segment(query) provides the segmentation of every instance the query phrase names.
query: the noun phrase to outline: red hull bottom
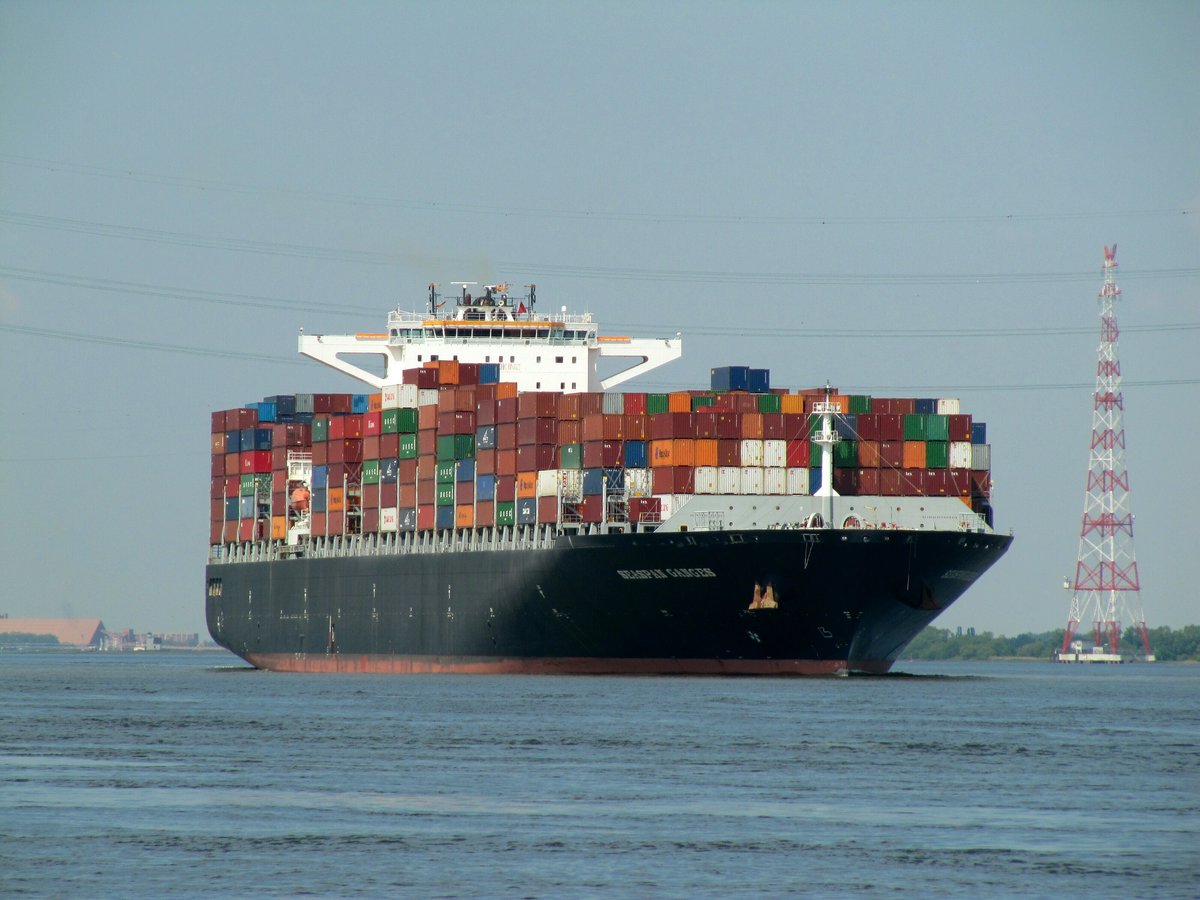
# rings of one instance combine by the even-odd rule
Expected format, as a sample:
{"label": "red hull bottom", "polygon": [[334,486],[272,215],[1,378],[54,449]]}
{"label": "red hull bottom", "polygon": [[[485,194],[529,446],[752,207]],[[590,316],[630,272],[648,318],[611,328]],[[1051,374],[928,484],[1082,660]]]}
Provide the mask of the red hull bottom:
{"label": "red hull bottom", "polygon": [[246,660],[257,668],[285,672],[364,674],[447,674],[644,675],[726,675],[805,676],[835,675],[848,673],[886,674],[893,663],[885,660],[856,660],[852,665],[845,660],[751,659],[592,658],[588,657],[500,658],[460,657],[427,657],[360,655],[348,656],[262,653],[245,655]]}

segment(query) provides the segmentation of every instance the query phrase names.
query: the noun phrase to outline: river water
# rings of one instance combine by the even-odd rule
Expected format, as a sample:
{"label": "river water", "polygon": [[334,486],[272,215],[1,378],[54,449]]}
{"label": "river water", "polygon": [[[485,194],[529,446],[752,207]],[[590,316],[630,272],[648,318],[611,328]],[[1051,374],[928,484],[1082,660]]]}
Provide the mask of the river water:
{"label": "river water", "polygon": [[905,675],[881,678],[769,679],[508,676],[305,676],[258,672],[223,652],[102,653],[0,652],[0,896],[412,896],[423,897],[730,896],[989,896],[1196,897],[1200,891],[1200,666],[1167,664],[1090,667],[1029,663],[901,663]]}

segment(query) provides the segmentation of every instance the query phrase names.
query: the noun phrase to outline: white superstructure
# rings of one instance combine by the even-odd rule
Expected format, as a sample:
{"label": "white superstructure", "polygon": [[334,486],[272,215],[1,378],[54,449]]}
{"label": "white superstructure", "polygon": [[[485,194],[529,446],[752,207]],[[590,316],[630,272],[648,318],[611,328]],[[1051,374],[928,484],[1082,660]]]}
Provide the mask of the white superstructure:
{"label": "white superstructure", "polygon": [[[472,296],[473,283],[454,283],[462,289],[452,309],[433,284],[429,285],[429,310],[427,314],[395,310],[388,314],[388,332],[345,335],[299,335],[299,352],[379,389],[400,383],[403,370],[442,360],[499,364],[501,381],[517,383],[519,391],[583,392],[607,390],[682,356],[681,338],[647,339],[599,335],[599,326],[590,314],[568,314],[564,306],[559,314],[545,315],[536,310],[536,286],[531,284],[523,298],[510,297],[507,284],[485,285],[482,296]],[[631,359],[632,365],[608,377],[600,378],[600,359],[610,357]],[[382,361],[382,375],[359,364],[364,354]]]}

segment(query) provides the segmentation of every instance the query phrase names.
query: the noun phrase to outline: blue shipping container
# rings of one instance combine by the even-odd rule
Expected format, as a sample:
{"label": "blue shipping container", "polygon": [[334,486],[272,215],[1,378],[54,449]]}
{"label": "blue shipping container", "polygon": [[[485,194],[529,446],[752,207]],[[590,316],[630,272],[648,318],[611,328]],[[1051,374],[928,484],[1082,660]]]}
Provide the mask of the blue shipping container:
{"label": "blue shipping container", "polygon": [[937,399],[915,399],[915,413],[928,415],[937,413]]}
{"label": "blue shipping container", "polygon": [[500,379],[500,367],[498,363],[485,363],[479,365],[479,384],[490,384],[499,383]]}
{"label": "blue shipping container", "polygon": [[277,412],[275,403],[271,401],[264,401],[253,404],[248,404],[248,408],[253,408],[257,410],[257,418],[260,423],[269,423],[277,421]]}
{"label": "blue shipping container", "polygon": [[398,530],[408,532],[416,530],[417,524],[417,509],[400,509],[398,516]]}
{"label": "blue shipping container", "polygon": [[834,416],[834,428],[837,434],[844,440],[858,440],[857,425],[857,414],[845,414]]}
{"label": "blue shipping container", "polygon": [[455,470],[455,480],[458,482],[472,482],[475,478],[475,459],[458,460]]}
{"label": "blue shipping container", "polygon": [[241,448],[241,431],[230,431],[225,433],[225,453],[231,453],[240,452]]}
{"label": "blue shipping container", "polygon": [[326,512],[327,506],[327,490],[323,487],[313,491],[310,498],[311,506],[312,513],[321,513]]}
{"label": "blue shipping container", "polygon": [[398,473],[399,459],[394,458],[383,458],[379,460],[380,476],[381,483],[395,483],[398,479]]}
{"label": "blue shipping container", "polygon": [[476,499],[479,501],[490,501],[494,500],[496,479],[495,475],[479,475],[476,481]]}
{"label": "blue shipping container", "polygon": [[312,472],[312,487],[315,489],[326,487],[328,482],[328,466],[314,466]]}
{"label": "blue shipping container", "polygon": [[239,518],[239,511],[240,497],[229,497],[225,499],[225,511],[224,515],[225,521],[231,521]]}
{"label": "blue shipping container", "polygon": [[435,525],[437,529],[453,529],[455,522],[455,508],[452,504],[447,506],[438,506],[436,510],[436,516]]}
{"label": "blue shipping container", "polygon": [[476,448],[480,450],[492,449],[496,448],[496,425],[488,425],[477,428],[476,435]]}
{"label": "blue shipping container", "polygon": [[752,393],[768,393],[770,390],[770,374],[768,369],[753,369],[749,369],[748,382],[748,390]]}
{"label": "blue shipping container", "polygon": [[624,463],[627,468],[646,468],[648,464],[647,461],[647,444],[643,441],[631,441],[625,441],[624,450]]}
{"label": "blue shipping container", "polygon": [[351,414],[366,414],[369,410],[369,395],[365,394],[354,394],[351,398]]}
{"label": "blue shipping container", "polygon": [[537,502],[533,499],[525,498],[517,501],[516,512],[517,524],[522,525],[536,524],[537,508]]}
{"label": "blue shipping container", "polygon": [[277,419],[282,418],[290,418],[297,412],[295,395],[276,395],[276,396],[264,398],[268,402],[275,403]]}
{"label": "blue shipping container", "polygon": [[976,444],[986,444],[986,423],[980,422],[972,422],[971,443]]}
{"label": "blue shipping container", "polygon": [[818,465],[809,468],[809,493],[815,495],[821,486],[821,469]]}
{"label": "blue shipping container", "polygon": [[593,468],[593,469],[583,469],[582,490],[583,494],[588,495],[600,495],[603,491],[603,481],[604,469]]}
{"label": "blue shipping container", "polygon": [[748,390],[750,369],[746,366],[727,366],[710,369],[710,386],[713,391],[729,391],[733,390],[744,391]]}
{"label": "blue shipping container", "polygon": [[241,519],[251,519],[255,517],[256,511],[256,498],[252,495],[248,495],[239,497],[239,513],[238,517]]}

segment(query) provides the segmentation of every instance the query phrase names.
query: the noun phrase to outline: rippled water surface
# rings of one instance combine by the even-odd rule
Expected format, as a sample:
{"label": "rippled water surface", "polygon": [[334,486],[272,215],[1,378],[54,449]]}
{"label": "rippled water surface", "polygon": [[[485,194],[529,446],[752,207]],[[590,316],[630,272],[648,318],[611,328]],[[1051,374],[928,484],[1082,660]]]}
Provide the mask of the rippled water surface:
{"label": "rippled water surface", "polygon": [[1200,667],[1166,664],[1087,668],[1025,663],[899,665],[914,677],[809,680],[505,676],[306,676],[257,672],[225,653],[2,653],[0,657],[0,895],[157,897],[166,895],[699,896],[814,894],[823,896],[1052,895],[1195,897],[1200,891]]}

